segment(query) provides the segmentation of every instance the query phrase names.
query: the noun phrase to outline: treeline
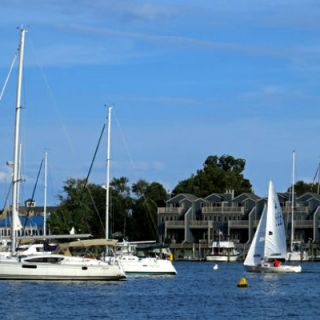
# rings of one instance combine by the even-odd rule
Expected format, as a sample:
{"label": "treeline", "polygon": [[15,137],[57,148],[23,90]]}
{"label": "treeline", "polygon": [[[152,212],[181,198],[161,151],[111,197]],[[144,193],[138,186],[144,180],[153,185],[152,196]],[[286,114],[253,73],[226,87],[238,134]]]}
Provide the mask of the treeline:
{"label": "treeline", "polygon": [[[140,180],[129,186],[129,181],[126,177],[114,178],[110,184],[109,229],[110,236],[121,238],[127,237],[130,241],[149,240],[154,240],[158,239],[157,207],[165,206],[165,202],[170,196],[180,193],[191,193],[202,198],[212,193],[222,193],[233,190],[236,195],[245,192],[252,192],[251,182],[243,176],[245,165],[245,159],[237,159],[229,155],[222,156],[209,156],[205,161],[202,168],[188,178],[179,182],[170,195],[160,183]],[[51,233],[55,234],[68,233],[73,227],[76,233],[90,233],[95,237],[104,237],[105,233],[106,190],[99,185],[90,183],[86,184],[85,179],[68,179],[63,188],[63,194],[59,195],[59,209],[51,215],[49,223]]]}

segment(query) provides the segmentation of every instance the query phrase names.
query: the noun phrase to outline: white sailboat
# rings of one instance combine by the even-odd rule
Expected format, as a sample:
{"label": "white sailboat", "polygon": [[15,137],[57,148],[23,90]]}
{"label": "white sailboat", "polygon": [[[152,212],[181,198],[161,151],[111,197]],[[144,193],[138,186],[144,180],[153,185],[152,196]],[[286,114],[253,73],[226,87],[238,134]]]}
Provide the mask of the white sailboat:
{"label": "white sailboat", "polygon": [[169,248],[155,243],[139,242],[132,242],[124,241],[116,244],[116,253],[117,257],[121,264],[124,270],[127,275],[176,275],[177,272],[175,268],[172,263],[172,254],[169,249]]}
{"label": "white sailboat", "polygon": [[16,108],[15,134],[14,149],[13,178],[12,215],[11,238],[11,254],[0,256],[0,279],[12,279],[16,280],[20,279],[45,280],[117,280],[125,278],[125,274],[117,261],[111,261],[107,262],[95,259],[90,259],[83,257],[67,256],[63,254],[52,254],[46,253],[34,255],[20,256],[16,251],[16,234],[18,227],[17,193],[19,180],[18,176],[19,156],[18,148],[19,144],[20,111],[21,107],[20,103],[23,61],[25,29],[21,29],[20,35],[19,58],[18,78]]}
{"label": "white sailboat", "polygon": [[291,231],[290,246],[290,250],[291,251],[287,252],[287,258],[286,256],[287,261],[307,261],[309,260],[309,256],[307,251],[303,249],[302,242],[300,241],[295,241],[294,238],[295,233],[294,232],[294,220],[295,198],[295,151],[293,151],[292,158],[292,174],[291,205]]}
{"label": "white sailboat", "polygon": [[[126,275],[130,274],[141,275],[174,275],[177,273],[175,268],[172,263],[172,254],[170,253],[166,254],[166,248],[158,248],[154,250],[145,250],[144,256],[137,256],[137,242],[127,242],[125,241],[118,244],[116,253],[117,259],[121,265]],[[111,119],[111,107],[108,108],[107,125],[107,165],[106,188],[106,237],[108,240],[108,226],[109,204],[109,195],[110,173],[110,163]]]}
{"label": "white sailboat", "polygon": [[279,201],[272,182],[271,180],[269,183],[268,198],[267,206],[263,210],[257,229],[244,263],[246,270],[252,272],[267,272],[276,273],[301,272],[301,266],[281,264],[286,260],[287,251],[286,246],[286,237],[282,212]]}

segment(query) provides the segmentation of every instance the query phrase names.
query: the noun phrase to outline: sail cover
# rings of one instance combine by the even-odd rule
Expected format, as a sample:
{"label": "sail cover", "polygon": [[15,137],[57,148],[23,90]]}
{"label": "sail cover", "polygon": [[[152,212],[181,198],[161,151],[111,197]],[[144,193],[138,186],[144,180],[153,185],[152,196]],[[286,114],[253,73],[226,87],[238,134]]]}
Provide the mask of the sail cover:
{"label": "sail cover", "polygon": [[264,207],[258,226],[253,239],[244,263],[245,266],[255,266],[260,264],[264,256],[265,233],[266,227],[266,211],[267,213],[266,207]]}
{"label": "sail cover", "polygon": [[286,238],[283,217],[278,197],[275,191],[272,181],[270,181],[269,186],[268,198],[267,211],[266,225],[265,242],[265,247],[264,256],[268,259],[285,259],[287,251],[286,248]]}

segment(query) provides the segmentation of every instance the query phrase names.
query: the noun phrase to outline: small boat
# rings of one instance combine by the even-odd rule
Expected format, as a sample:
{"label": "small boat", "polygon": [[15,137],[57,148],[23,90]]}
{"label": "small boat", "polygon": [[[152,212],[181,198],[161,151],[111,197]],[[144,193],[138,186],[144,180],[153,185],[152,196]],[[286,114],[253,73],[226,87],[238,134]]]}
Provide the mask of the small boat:
{"label": "small boat", "polygon": [[172,263],[172,254],[168,246],[163,245],[154,243],[140,242],[132,242],[124,241],[116,244],[116,254],[117,258],[121,265],[126,275],[175,275],[178,273]]}
{"label": "small boat", "polygon": [[213,241],[212,246],[211,253],[206,256],[206,260],[209,261],[230,262],[236,262],[239,257],[239,253],[235,248],[235,246],[233,241]]}
{"label": "small boat", "polygon": [[295,151],[293,151],[292,158],[292,177],[291,198],[291,230],[290,247],[290,251],[287,252],[286,260],[291,262],[294,261],[308,261],[309,257],[308,252],[304,249],[301,241],[295,241],[294,238],[294,222],[295,200]]}
{"label": "small boat", "polygon": [[216,263],[213,267],[213,270],[218,270],[218,265]]}
{"label": "small boat", "polygon": [[301,261],[309,261],[310,259],[308,252],[304,249],[302,243],[299,241],[293,241],[291,248],[292,248],[291,250],[287,252],[287,255],[286,260],[290,262],[296,261],[294,262]]}
{"label": "small boat", "polygon": [[258,226],[244,263],[245,269],[250,272],[286,273],[291,272],[301,272],[302,269],[300,265],[291,265],[285,264],[287,254],[286,243],[286,237],[282,212],[277,194],[276,193],[272,181],[270,181],[269,185],[267,206],[264,207]]}

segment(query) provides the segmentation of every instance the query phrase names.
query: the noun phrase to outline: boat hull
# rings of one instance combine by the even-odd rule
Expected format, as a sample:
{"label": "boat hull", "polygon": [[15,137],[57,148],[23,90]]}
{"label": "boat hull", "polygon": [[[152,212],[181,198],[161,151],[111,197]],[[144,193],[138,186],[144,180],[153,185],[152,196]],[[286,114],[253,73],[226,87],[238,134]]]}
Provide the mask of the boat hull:
{"label": "boat hull", "polygon": [[303,251],[304,252],[298,252],[294,251],[292,252],[288,252],[287,254],[286,261],[309,261],[309,257],[307,252]]}
{"label": "boat hull", "polygon": [[218,255],[209,255],[207,256],[206,257],[206,261],[217,262],[236,262],[238,258],[238,255],[234,256]]}
{"label": "boat hull", "polygon": [[145,275],[176,275],[177,272],[171,261],[163,259],[153,258],[139,258],[135,256],[124,256],[119,258],[118,262],[119,261],[122,267],[122,268],[126,275],[140,275],[138,274]]}
{"label": "boat hull", "polygon": [[0,279],[23,280],[74,280],[101,281],[120,280],[125,278],[125,274],[118,265],[114,264],[115,265],[100,262],[96,260],[92,261],[89,259],[71,259],[62,264],[56,263],[44,263],[28,262],[12,258],[7,261],[0,261]]}
{"label": "boat hull", "polygon": [[281,265],[277,267],[275,267],[272,265],[266,264],[262,264],[264,265],[250,266],[245,266],[246,271],[250,272],[263,273],[300,273],[302,270],[301,266],[289,265]]}

